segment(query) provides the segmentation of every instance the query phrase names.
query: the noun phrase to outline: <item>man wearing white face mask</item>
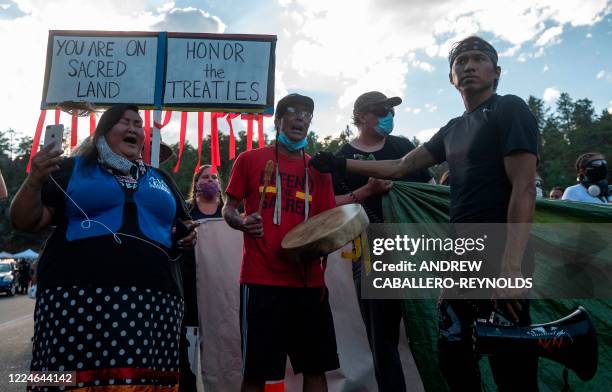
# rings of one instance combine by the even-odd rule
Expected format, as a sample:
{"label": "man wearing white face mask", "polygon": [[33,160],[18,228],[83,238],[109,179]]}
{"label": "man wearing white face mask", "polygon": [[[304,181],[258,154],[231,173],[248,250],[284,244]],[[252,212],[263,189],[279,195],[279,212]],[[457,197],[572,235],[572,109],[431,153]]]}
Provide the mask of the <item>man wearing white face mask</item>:
{"label": "man wearing white face mask", "polygon": [[[361,299],[361,276],[362,264],[361,260],[353,264],[353,276],[361,311],[373,357],[377,383],[380,391],[405,391],[405,381],[398,350],[402,312],[401,300],[391,299]],[[336,156],[351,159],[382,160],[399,159],[416,147],[407,139],[390,135],[394,127],[394,108],[403,101],[398,97],[388,97],[377,91],[363,93],[355,102],[353,110],[353,122],[358,130],[357,137],[343,146],[336,152]],[[359,203],[363,205],[372,223],[384,223],[381,196],[392,188],[392,181],[385,180],[349,173],[342,174],[334,173],[333,177],[336,205],[342,205],[352,203]],[[402,178],[403,181],[426,182],[431,180],[428,170],[422,170],[417,173]]]}

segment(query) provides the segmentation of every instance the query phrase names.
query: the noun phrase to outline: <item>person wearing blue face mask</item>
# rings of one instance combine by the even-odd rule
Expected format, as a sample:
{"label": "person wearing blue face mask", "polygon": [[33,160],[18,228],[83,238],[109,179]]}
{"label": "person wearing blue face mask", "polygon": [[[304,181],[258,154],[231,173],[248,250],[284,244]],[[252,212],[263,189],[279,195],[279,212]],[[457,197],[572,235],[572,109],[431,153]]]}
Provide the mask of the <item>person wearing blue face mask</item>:
{"label": "person wearing blue face mask", "polygon": [[[308,166],[309,156],[303,151],[307,144],[306,138],[314,110],[314,103],[311,98],[297,94],[289,94],[278,102],[275,115],[276,140],[273,145],[241,153],[233,166],[226,192],[227,198],[222,215],[230,227],[244,232],[244,250],[240,276],[241,304],[240,322],[243,354],[243,372],[242,391],[264,391],[266,381],[284,380],[287,356],[289,356],[294,372],[303,374],[303,391],[327,391],[326,372],[339,368],[336,340],[328,293],[324,278],[326,261],[319,258],[299,263],[289,261],[281,250],[282,239],[294,227],[311,217],[335,206],[331,176]],[[270,161],[274,162],[274,170],[270,173],[269,186],[265,186],[266,167]],[[237,206],[244,201],[245,216],[240,216]],[[260,208],[260,196],[264,192],[263,204]]]}
{"label": "person wearing blue face mask", "polygon": [[[353,276],[361,312],[373,357],[376,378],[379,391],[406,391],[406,386],[398,349],[402,316],[402,300],[390,299],[361,299],[361,280],[362,260],[353,263]],[[357,136],[347,144],[343,145],[335,154],[339,157],[354,159],[378,160],[399,159],[416,147],[406,138],[390,135],[394,127],[395,108],[403,101],[398,97],[388,97],[377,91],[370,91],[359,96],[353,106],[353,123],[358,129]],[[372,223],[384,223],[382,209],[382,195],[391,189],[393,182],[350,173],[334,173],[333,177],[336,205],[342,205],[352,203],[362,204]],[[427,182],[432,179],[427,170],[423,170],[401,179],[406,181]]]}

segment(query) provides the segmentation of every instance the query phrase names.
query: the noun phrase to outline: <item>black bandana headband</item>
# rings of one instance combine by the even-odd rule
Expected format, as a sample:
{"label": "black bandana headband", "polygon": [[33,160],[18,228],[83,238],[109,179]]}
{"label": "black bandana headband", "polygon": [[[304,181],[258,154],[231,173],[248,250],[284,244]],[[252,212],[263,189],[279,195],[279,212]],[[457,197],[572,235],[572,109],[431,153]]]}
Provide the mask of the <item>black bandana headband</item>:
{"label": "black bandana headband", "polygon": [[498,59],[498,53],[493,46],[481,38],[473,36],[475,37],[469,37],[461,41],[454,44],[449,54],[448,58],[450,67],[452,67],[455,59],[462,53],[467,51],[474,50],[480,51],[487,55],[491,60],[496,67]]}

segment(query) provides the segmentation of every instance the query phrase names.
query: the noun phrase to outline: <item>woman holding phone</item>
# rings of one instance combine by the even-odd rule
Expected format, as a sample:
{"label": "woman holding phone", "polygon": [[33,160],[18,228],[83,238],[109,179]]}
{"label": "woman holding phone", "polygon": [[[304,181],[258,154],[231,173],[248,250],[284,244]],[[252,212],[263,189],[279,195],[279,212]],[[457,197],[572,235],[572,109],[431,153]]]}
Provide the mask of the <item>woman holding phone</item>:
{"label": "woman holding phone", "polygon": [[179,264],[182,251],[191,249],[195,241],[195,231],[182,238],[173,238],[173,232],[179,219],[191,228],[191,219],[181,196],[171,178],[163,172],[144,164],[140,156],[144,140],[143,122],[135,105],[122,104],[110,107],[101,117],[91,142],[84,146],[75,157],[65,158],[50,145],[43,148],[32,159],[31,171],[13,200],[10,217],[15,228],[27,231],[38,231],[48,226],[55,226],[38,263],[38,283],[31,371],[76,371],[77,387],[93,387],[114,385],[178,387],[179,338],[184,306]]}

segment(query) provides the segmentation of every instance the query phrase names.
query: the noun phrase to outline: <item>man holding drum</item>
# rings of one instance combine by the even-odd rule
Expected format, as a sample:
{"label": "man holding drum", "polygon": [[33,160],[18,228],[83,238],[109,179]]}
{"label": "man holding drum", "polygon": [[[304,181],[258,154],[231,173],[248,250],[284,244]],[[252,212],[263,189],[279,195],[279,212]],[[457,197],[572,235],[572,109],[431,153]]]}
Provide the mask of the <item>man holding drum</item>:
{"label": "man holding drum", "polygon": [[[370,162],[341,158],[327,152],[321,152],[311,160],[311,164],[322,172],[347,171],[377,178],[398,178],[444,161],[448,162],[451,181],[450,223],[532,223],[536,198],[534,182],[537,160],[537,143],[538,129],[536,120],[523,100],[513,95],[500,96],[495,93],[502,69],[497,65],[498,55],[492,45],[479,37],[471,36],[455,44],[449,54],[450,81],[461,94],[466,110],[462,116],[453,119],[428,141],[400,159]],[[441,300],[439,308],[439,349],[441,369],[452,391],[481,391],[478,357],[473,351],[471,328],[475,319],[488,314],[494,309],[504,312],[509,320],[519,325],[530,325],[529,300],[517,300],[515,294],[497,288],[493,294],[494,302],[488,299],[468,300]],[[496,383],[501,391],[537,391],[537,356],[493,355],[489,360]],[[529,229],[528,225],[508,225],[507,236],[501,243],[501,251],[491,264],[498,269],[500,278],[522,278],[526,265]]]}
{"label": "man holding drum", "polygon": [[[242,153],[234,163],[226,192],[227,200],[222,216],[231,227],[244,232],[244,250],[240,276],[241,298],[240,316],[243,359],[243,374],[242,391],[263,391],[266,381],[284,379],[287,355],[295,372],[304,374],[303,391],[327,391],[325,372],[339,368],[334,326],[324,280],[325,260],[317,259],[306,262],[290,262],[281,252],[281,242],[286,233],[309,217],[335,207],[331,176],[308,167],[309,158],[304,151],[308,129],[313,115],[314,103],[311,98],[297,94],[290,94],[279,101],[276,108],[275,123],[277,134],[275,145]],[[241,216],[236,208],[244,201],[245,215]]]}
{"label": "man holding drum", "polygon": [[[397,392],[405,391],[406,387],[398,347],[400,332],[400,323],[402,319],[402,301],[398,299],[373,299],[361,298],[361,281],[362,261],[353,262],[353,276],[362,317],[365,325],[369,343],[372,352],[376,379],[380,392],[392,391]],[[416,148],[408,139],[391,135],[395,113],[394,107],[403,101],[398,97],[388,97],[377,91],[371,91],[360,95],[354,103],[353,114],[353,122],[358,130],[357,137],[344,145],[336,152],[336,156],[350,159],[379,160],[399,159]],[[337,205],[356,203],[362,203],[371,223],[384,223],[382,211],[382,195],[391,189],[393,182],[352,173],[335,173],[333,177]],[[425,169],[400,178],[405,181],[426,182],[431,180],[429,172]]]}

